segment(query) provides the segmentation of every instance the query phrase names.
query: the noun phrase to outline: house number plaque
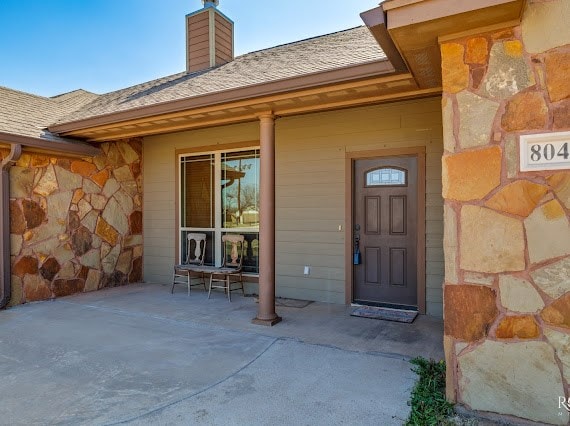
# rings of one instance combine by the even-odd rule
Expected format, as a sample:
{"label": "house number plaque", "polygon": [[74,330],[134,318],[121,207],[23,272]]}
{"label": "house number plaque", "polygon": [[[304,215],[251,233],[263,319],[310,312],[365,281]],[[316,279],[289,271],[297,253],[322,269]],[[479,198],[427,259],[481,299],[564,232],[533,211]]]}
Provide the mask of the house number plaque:
{"label": "house number plaque", "polygon": [[570,132],[560,132],[556,133],[538,134],[520,136],[520,172],[533,171],[570,169]]}

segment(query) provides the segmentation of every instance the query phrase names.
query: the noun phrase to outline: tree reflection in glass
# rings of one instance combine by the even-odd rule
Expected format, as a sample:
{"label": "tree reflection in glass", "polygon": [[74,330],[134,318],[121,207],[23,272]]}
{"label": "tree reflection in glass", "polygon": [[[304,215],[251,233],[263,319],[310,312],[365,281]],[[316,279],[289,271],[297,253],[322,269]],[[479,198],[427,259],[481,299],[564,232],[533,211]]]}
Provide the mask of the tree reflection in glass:
{"label": "tree reflection in glass", "polygon": [[259,230],[259,151],[256,150],[233,153],[226,153],[222,155],[221,171],[222,173],[222,228],[249,228],[255,230]]}

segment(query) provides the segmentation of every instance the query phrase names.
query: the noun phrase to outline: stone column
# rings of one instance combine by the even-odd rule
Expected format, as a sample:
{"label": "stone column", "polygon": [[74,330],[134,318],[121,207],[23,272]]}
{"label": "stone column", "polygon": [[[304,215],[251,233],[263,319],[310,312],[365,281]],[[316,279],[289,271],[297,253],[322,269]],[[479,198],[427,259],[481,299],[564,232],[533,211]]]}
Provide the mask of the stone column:
{"label": "stone column", "polygon": [[569,365],[570,315],[570,170],[520,172],[517,146],[521,134],[570,131],[570,82],[564,71],[570,62],[570,33],[543,34],[561,23],[570,10],[567,1],[555,0],[551,2],[529,2],[522,26],[450,41],[441,45],[442,61],[444,145],[443,170],[445,277],[444,294],[445,336],[444,340],[447,365],[447,399],[477,410],[515,416],[543,423],[568,424],[569,412],[558,408],[559,398],[569,396],[570,371],[560,367]]}
{"label": "stone column", "polygon": [[275,312],[275,117],[269,113],[259,116],[260,124],[260,235],[259,242],[260,246],[259,257],[259,300],[257,317],[252,322],[260,325],[273,326],[282,320]]}

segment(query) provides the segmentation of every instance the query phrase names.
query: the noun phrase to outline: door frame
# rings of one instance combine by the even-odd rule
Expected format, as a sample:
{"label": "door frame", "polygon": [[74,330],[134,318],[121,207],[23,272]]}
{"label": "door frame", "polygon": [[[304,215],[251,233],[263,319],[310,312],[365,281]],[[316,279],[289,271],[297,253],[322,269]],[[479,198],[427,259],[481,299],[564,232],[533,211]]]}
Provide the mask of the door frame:
{"label": "door frame", "polygon": [[413,147],[346,152],[345,161],[345,303],[350,305],[353,301],[353,216],[354,192],[354,169],[355,161],[361,159],[369,159],[391,157],[416,157],[418,166],[417,197],[418,214],[417,235],[417,288],[418,312],[424,315],[426,311],[426,150],[425,146]]}

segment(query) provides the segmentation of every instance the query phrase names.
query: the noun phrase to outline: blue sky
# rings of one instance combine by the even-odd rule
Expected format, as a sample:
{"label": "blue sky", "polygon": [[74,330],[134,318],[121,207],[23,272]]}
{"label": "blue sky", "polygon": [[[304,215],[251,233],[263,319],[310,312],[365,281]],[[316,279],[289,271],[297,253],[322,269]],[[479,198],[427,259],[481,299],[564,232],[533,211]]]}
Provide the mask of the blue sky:
{"label": "blue sky", "polygon": [[[185,15],[202,7],[201,0],[0,0],[0,85],[41,95],[50,96],[81,88],[98,93],[103,93],[182,71],[185,67]],[[314,36],[362,25],[359,13],[377,6],[380,0],[220,0],[219,9],[235,22],[235,39],[236,55]]]}

